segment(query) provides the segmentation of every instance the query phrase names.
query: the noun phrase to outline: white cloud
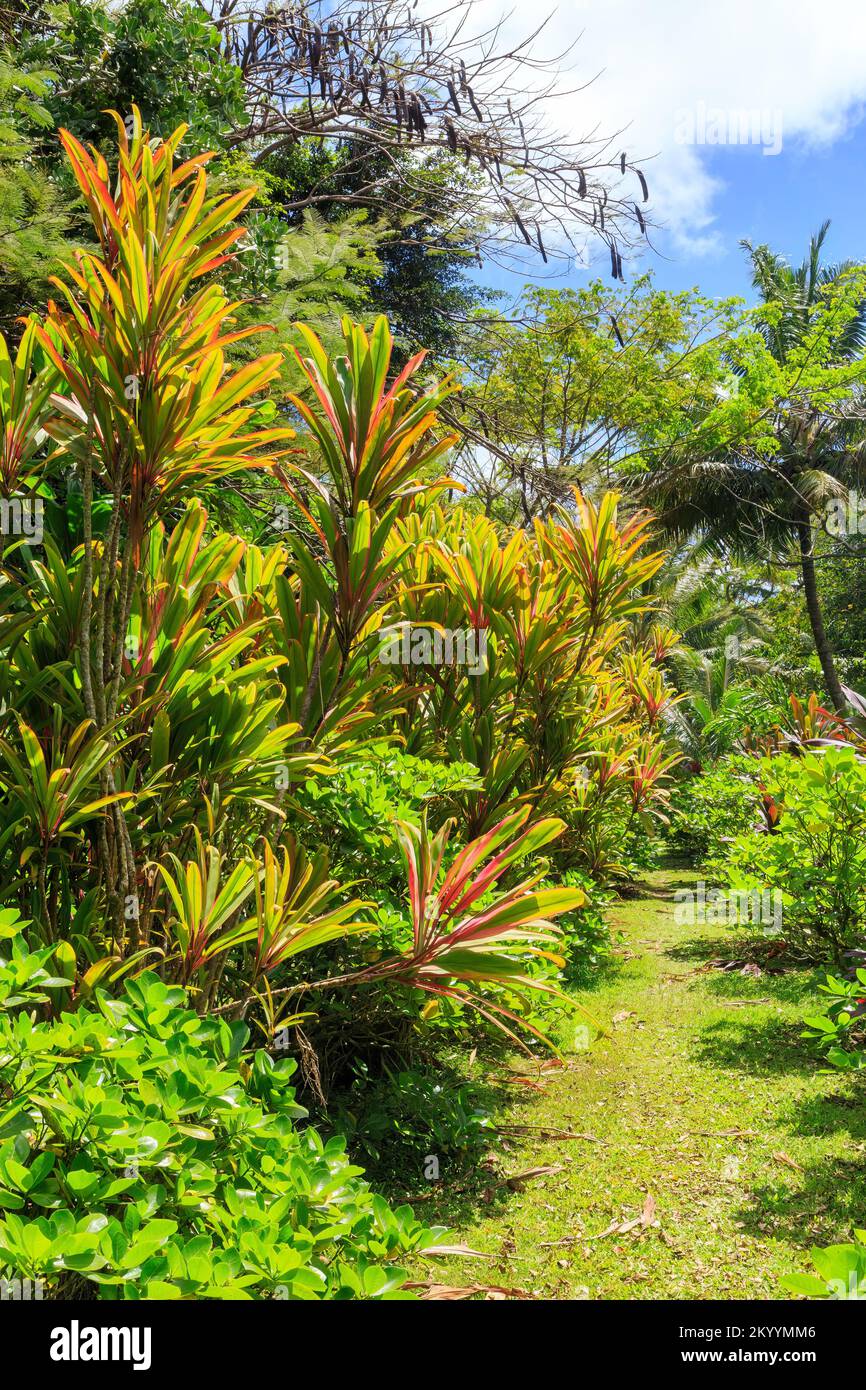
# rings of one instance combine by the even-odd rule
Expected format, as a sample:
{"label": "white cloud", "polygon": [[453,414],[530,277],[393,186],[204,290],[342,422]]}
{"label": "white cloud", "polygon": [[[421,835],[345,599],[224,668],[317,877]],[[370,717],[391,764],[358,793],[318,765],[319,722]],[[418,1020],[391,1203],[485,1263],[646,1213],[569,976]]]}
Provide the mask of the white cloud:
{"label": "white cloud", "polygon": [[[564,89],[597,77],[587,89],[553,103],[555,123],[576,133],[597,129],[608,134],[624,131],[620,144],[636,162],[642,160],[651,186],[653,217],[667,227],[676,248],[695,254],[715,251],[714,203],[722,185],[708,171],[706,146],[682,142],[684,112],[712,121],[714,112],[762,112],[766,140],[780,112],[782,148],[827,145],[845,136],[866,112],[866,10],[861,0],[731,0],[714,6],[706,0],[561,0],[536,49],[556,53],[581,36],[560,81]],[[510,10],[504,33],[510,40],[534,28],[545,11],[542,0],[473,0],[473,21],[480,29]],[[730,152],[732,174],[735,160],[764,158],[758,147]]]}

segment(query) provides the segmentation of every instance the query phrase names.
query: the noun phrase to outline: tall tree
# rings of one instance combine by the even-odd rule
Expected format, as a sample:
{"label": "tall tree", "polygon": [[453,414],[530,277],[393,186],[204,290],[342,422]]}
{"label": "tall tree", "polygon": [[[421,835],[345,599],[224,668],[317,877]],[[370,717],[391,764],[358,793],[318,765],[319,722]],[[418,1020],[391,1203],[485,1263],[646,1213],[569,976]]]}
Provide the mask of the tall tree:
{"label": "tall tree", "polygon": [[761,303],[755,318],[761,341],[739,362],[723,399],[710,418],[712,429],[698,428],[658,459],[641,491],[641,499],[658,510],[670,534],[702,534],[710,541],[742,553],[785,558],[792,548],[796,554],[812,636],[829,695],[837,709],[845,709],[846,701],[823,618],[815,567],[816,532],[825,523],[828,503],[844,497],[866,479],[866,420],[863,391],[866,375],[866,266],[822,264],[821,255],[829,224],[825,223],[811,240],[807,257],[796,269],[767,247],[744,243]]}
{"label": "tall tree", "polygon": [[591,494],[609,485],[625,471],[642,469],[643,452],[676,424],[715,404],[714,385],[726,374],[722,355],[742,316],[732,302],[709,301],[691,292],[672,294],[654,289],[650,276],[643,276],[625,290],[595,281],[581,291],[529,289],[510,317],[479,314],[465,337],[463,362],[464,390],[458,403],[444,413],[465,439],[459,456],[459,474],[482,500],[490,514],[526,525],[570,499],[573,485]]}
{"label": "tall tree", "polygon": [[58,269],[68,223],[61,192],[48,167],[38,157],[37,149],[44,129],[53,123],[44,103],[52,73],[22,69],[0,49],[0,218],[0,330],[10,337],[18,337],[17,319],[41,307],[48,292],[48,277]]}

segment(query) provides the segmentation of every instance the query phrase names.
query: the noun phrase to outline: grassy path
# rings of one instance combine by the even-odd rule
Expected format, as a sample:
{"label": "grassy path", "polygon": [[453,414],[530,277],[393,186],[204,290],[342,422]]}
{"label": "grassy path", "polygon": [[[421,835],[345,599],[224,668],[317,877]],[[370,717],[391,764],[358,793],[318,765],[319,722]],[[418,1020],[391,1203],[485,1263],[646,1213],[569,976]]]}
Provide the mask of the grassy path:
{"label": "grassy path", "polygon": [[[675,924],[672,893],[697,875],[671,868],[650,874],[638,897],[614,907],[611,926],[620,934],[616,967],[580,1001],[613,1030],[586,1051],[566,1050],[567,1067],[508,1085],[503,1125],[538,1127],[521,1137],[473,1191],[448,1193],[448,1181],[424,1208],[424,1218],[446,1221],[471,1248],[494,1257],[437,1260],[434,1279],[448,1285],[501,1285],[555,1298],[776,1298],[780,1274],[808,1268],[808,1246],[849,1238],[852,1225],[866,1225],[866,1108],[853,1080],[823,1074],[799,1035],[802,1015],[814,1010],[816,976],[808,973],[754,974],[705,968],[707,961],[733,949],[715,926],[684,927]],[[502,1180],[538,1167],[557,1170],[508,1184]],[[579,1133],[583,1138],[551,1137],[545,1130]]]}

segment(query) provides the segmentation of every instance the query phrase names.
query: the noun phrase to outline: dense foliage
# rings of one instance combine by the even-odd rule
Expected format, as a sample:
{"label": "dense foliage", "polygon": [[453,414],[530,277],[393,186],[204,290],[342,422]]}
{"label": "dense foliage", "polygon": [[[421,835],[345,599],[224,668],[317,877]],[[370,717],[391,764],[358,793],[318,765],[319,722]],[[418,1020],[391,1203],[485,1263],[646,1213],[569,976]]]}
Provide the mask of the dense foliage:
{"label": "dense foliage", "polygon": [[[669,853],[697,867],[730,931],[731,968],[820,971],[821,1008],[804,1019],[815,1067],[862,1071],[866,1002],[866,736],[863,518],[866,267],[824,263],[825,224],[800,267],[744,242],[757,303],[657,290],[649,273],[626,286],[617,239],[642,210],[608,197],[609,174],[526,127],[514,93],[479,81],[501,62],[492,47],[470,85],[458,31],[442,46],[410,8],[303,4],[251,24],[177,0],[28,2],[0,15],[0,1025],[0,1268],[43,1282],[51,1298],[405,1298],[405,1267],[442,1234],[371,1191],[356,1158],[398,1193],[417,1191],[427,1159],[479,1171],[503,1142],[474,1062],[514,1048],[549,1056],[574,1030],[575,997],[621,964],[607,924],[614,899]],[[510,311],[471,269],[511,236],[549,258],[542,230],[567,218],[607,243],[613,283],[526,290]],[[787,1285],[799,1295],[856,1297],[866,1278],[863,1232],[855,1226]],[[621,154],[612,170],[648,195],[645,177]],[[586,1038],[607,1032],[606,1021],[580,1014]]]}
{"label": "dense foliage", "polygon": [[[627,836],[652,829],[672,763],[659,723],[669,700],[660,666],[673,635],[635,626],[663,554],[650,548],[647,517],[619,514],[616,494],[585,498],[505,540],[489,518],[445,499],[454,486],[439,470],[455,439],[436,420],[456,383],[426,374],[421,352],[389,381],[392,338],[383,318],[368,332],[346,319],[338,358],[303,324],[289,418],[267,392],[283,375],[281,349],[232,365],[226,350],[259,330],[241,325],[218,275],[243,231],[235,222],[253,194],[209,189],[204,156],[178,159],[182,128],[166,141],[150,140],[137,114],[118,123],[117,173],[66,130],[60,137],[92,221],[94,247],[70,262],[46,317],[29,319],[18,347],[0,354],[6,500],[23,495],[43,529],[6,536],[0,756],[4,897],[22,913],[9,970],[55,969],[42,994],[15,996],[14,1104],[7,1118],[7,1257],[28,1278],[68,1266],[110,1292],[219,1296],[288,1289],[290,1296],[380,1295],[400,1284],[375,1264],[422,1239],[411,1219],[365,1196],[339,1147],[291,1124],[301,1114],[286,1083],[300,1057],[313,1097],[346,1065],[328,1051],[335,1031],[356,1060],[440,1027],[459,1034],[473,1014],[510,1034],[543,1036],[561,972],[599,945],[595,881],[617,870]],[[258,545],[209,521],[208,494],[259,473],[281,497],[278,536]],[[80,1057],[72,1093],[59,1102],[73,1075],[50,1067],[52,1050]],[[74,1103],[112,1119],[80,1137]],[[244,1051],[252,1030],[285,1061]],[[406,1103],[419,1083],[397,1082]],[[552,921],[572,913],[564,938]],[[152,1168],[177,1185],[151,1184]]]}

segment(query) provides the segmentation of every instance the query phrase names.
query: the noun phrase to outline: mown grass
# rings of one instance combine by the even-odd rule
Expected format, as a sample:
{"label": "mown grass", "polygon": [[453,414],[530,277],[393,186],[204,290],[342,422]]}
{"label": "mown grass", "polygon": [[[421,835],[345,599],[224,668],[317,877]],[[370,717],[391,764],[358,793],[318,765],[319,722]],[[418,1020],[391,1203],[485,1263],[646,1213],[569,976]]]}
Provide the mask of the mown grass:
{"label": "mown grass", "polygon": [[[808,1247],[849,1238],[853,1226],[866,1224],[866,1104],[857,1081],[823,1073],[810,1047],[799,1036],[803,1014],[814,1010],[819,972],[747,973],[706,969],[707,961],[733,949],[716,926],[681,927],[675,923],[671,894],[695,875],[671,868],[649,875],[641,895],[612,908],[612,926],[622,934],[618,968],[575,997],[612,1029],[585,1052],[566,1045],[565,1068],[501,1084],[502,1108],[496,1120],[504,1126],[537,1126],[528,1136],[507,1138],[508,1152],[479,1171],[458,1175],[446,1172],[417,1211],[449,1225],[468,1246],[492,1258],[450,1257],[416,1267],[415,1276],[447,1285],[503,1285],[550,1298],[780,1298],[779,1276],[808,1266]],[[537,1166],[558,1169],[509,1186],[505,1180]],[[644,1213],[646,1224],[605,1235],[613,1225],[634,1221]],[[546,1137],[544,1128],[589,1136],[575,1139]]]}

